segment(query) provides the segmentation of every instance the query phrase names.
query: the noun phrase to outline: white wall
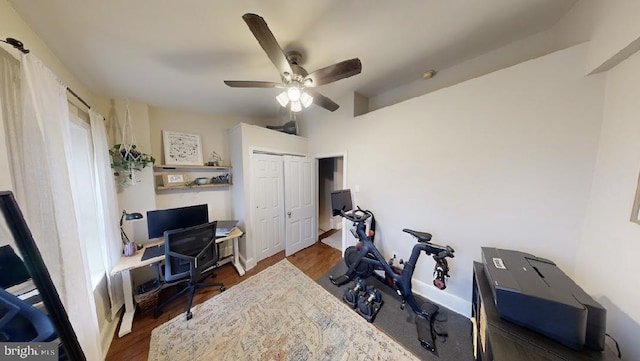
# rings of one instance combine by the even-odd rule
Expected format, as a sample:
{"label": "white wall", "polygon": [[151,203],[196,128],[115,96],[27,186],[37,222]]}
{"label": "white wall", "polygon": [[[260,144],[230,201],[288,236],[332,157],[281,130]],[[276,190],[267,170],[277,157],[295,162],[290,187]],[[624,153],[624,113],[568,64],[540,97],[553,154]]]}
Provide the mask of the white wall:
{"label": "white wall", "polygon": [[629,222],[640,169],[640,102],[640,54],[637,53],[607,73],[603,123],[591,195],[582,240],[576,252],[576,281],[607,308],[607,332],[613,335],[621,344],[623,354],[627,360],[640,360],[640,345],[637,341],[640,334],[640,310],[637,305],[640,295],[640,281],[636,278],[640,253],[640,225]]}
{"label": "white wall", "polygon": [[[469,314],[471,293],[472,262],[481,260],[480,246],[492,246],[523,251],[554,260],[571,276],[575,272],[575,257],[589,195],[601,122],[603,91],[603,76],[583,77],[582,66],[588,46],[582,45],[536,59],[355,118],[350,117],[348,109],[327,116],[317,111],[304,122],[311,153],[329,153],[347,149],[349,182],[350,189],[361,188],[354,198],[359,205],[374,212],[378,221],[378,245],[388,257],[394,251],[408,259],[413,243],[413,239],[400,230],[408,228],[431,232],[435,243],[448,244],[455,248],[457,257],[451,262],[452,276],[447,290],[440,292],[431,286],[433,261],[425,256],[419,261],[414,278],[415,290],[463,314]],[[338,124],[341,132],[333,131]]]}
{"label": "white wall", "polygon": [[[164,158],[162,144],[162,130],[176,131],[200,135],[203,149],[203,162],[207,162],[212,151],[216,152],[222,157],[224,165],[230,165],[228,133],[229,129],[242,122],[261,125],[265,125],[265,120],[204,115],[153,107],[150,110],[150,133],[152,148],[152,153],[157,160],[157,164],[164,164]],[[209,219],[213,220],[220,219],[230,219],[232,215],[231,194],[230,188],[204,188],[204,190],[190,189],[164,191],[156,193],[156,205],[158,209],[162,209],[207,203],[209,210]],[[188,174],[191,180],[201,176],[213,177],[222,174],[217,172],[197,172]],[[235,169],[231,168],[232,182],[235,181],[233,175]]]}

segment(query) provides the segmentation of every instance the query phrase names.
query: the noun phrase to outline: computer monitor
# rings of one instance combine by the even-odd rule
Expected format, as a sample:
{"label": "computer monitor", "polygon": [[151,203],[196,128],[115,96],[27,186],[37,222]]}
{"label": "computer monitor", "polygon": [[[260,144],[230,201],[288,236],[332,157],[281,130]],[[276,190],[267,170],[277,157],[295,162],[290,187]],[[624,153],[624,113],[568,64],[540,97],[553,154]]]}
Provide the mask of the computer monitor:
{"label": "computer monitor", "polygon": [[190,227],[203,224],[209,222],[208,213],[208,207],[206,203],[199,205],[175,208],[150,211],[147,212],[147,217],[148,235],[149,239],[163,237],[165,231]]}
{"label": "computer monitor", "polygon": [[350,189],[345,189],[343,190],[339,190],[331,192],[331,199],[332,215],[335,216],[340,215],[340,211],[346,212],[352,210],[353,208],[351,193]]}

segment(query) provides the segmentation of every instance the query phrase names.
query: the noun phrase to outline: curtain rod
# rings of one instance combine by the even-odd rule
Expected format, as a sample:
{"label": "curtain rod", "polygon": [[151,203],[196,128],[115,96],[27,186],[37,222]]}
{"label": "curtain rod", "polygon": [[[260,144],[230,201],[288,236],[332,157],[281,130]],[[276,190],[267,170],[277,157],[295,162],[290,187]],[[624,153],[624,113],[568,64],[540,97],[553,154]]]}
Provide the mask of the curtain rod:
{"label": "curtain rod", "polygon": [[[0,42],[3,42],[13,46],[16,49],[25,54],[31,53],[29,49],[24,48],[24,44],[20,41],[14,38],[9,38],[9,37],[4,40],[0,38]],[[83,104],[85,106],[89,109],[91,109],[91,106],[75,92],[71,89],[72,88],[66,87],[67,91]]]}

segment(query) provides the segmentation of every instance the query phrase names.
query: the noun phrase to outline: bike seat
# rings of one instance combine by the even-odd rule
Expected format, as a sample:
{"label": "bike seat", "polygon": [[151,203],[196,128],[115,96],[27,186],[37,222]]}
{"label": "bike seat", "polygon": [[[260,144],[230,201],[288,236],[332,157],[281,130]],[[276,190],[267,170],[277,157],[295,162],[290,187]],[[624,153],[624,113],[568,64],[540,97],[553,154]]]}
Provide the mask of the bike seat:
{"label": "bike seat", "polygon": [[403,229],[403,233],[404,232],[408,233],[417,238],[419,242],[427,243],[431,240],[432,236],[430,233],[417,231],[409,229]]}

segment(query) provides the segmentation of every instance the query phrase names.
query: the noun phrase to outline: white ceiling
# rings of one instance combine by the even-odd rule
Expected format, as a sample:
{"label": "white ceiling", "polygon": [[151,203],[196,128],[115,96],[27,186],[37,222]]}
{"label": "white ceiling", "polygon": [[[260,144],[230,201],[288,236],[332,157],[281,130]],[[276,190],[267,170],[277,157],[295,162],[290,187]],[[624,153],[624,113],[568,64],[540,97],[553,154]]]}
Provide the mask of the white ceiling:
{"label": "white ceiling", "polygon": [[70,70],[97,95],[109,98],[128,98],[155,106],[208,114],[256,117],[273,117],[278,114],[277,89],[244,89],[226,87],[222,80],[280,81],[279,75],[241,17],[244,13],[251,12],[263,16],[283,50],[299,50],[305,57],[302,66],[309,72],[355,56],[361,59],[363,71],[359,75],[317,88],[323,94],[337,101],[350,92],[356,91],[366,96],[373,96],[419,79],[427,69],[441,70],[548,28],[570,9],[577,0],[416,0],[394,1],[370,0],[273,1],[247,0],[224,1],[218,0],[11,0],[14,8]]}

